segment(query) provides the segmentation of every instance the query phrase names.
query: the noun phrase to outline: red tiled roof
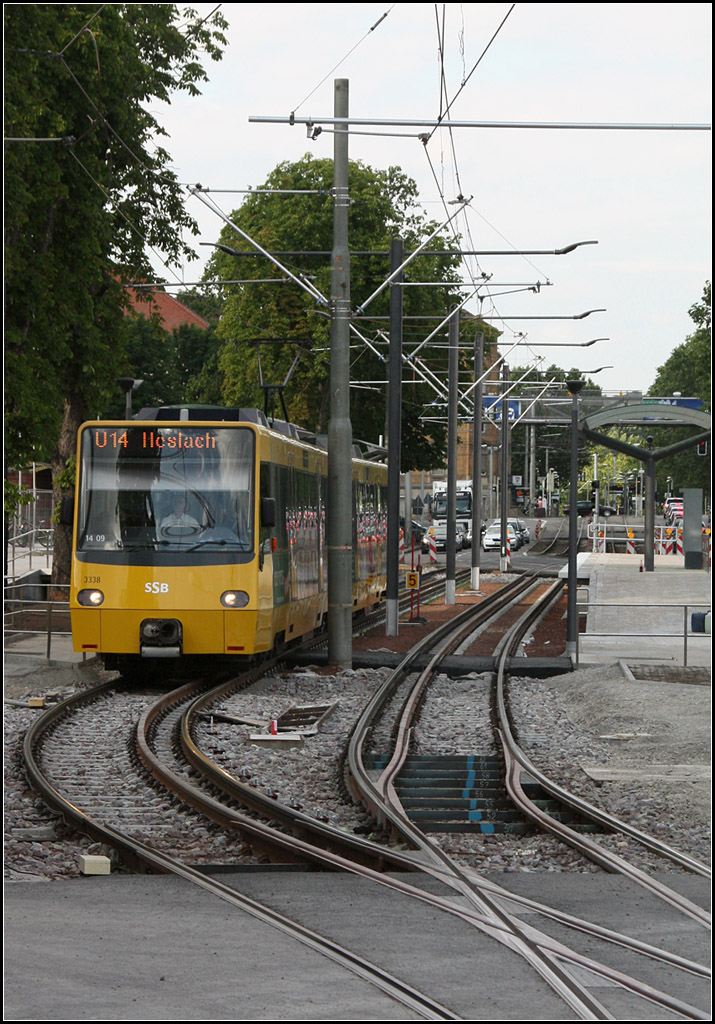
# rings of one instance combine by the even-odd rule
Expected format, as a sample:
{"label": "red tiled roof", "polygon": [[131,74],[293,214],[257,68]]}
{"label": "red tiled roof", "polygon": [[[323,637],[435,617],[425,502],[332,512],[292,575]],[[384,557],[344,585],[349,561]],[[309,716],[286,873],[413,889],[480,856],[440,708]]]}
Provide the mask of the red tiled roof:
{"label": "red tiled roof", "polygon": [[157,315],[167,333],[183,325],[195,326],[205,330],[209,328],[209,322],[167,293],[162,291],[139,290],[128,287],[127,291],[131,308],[126,310],[126,315],[133,311],[146,318]]}

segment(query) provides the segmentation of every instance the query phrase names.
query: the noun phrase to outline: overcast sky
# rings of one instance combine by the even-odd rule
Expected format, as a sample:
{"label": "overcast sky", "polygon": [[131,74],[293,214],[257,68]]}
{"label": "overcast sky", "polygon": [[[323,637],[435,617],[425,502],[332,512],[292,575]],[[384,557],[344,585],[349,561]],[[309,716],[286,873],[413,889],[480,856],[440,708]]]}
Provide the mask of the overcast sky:
{"label": "overcast sky", "polygon": [[[353,135],[349,155],[375,167],[398,165],[417,182],[425,211],[435,220],[446,220],[440,190],[447,202],[461,192],[471,199],[467,217],[457,227],[476,249],[556,249],[576,241],[597,239],[599,243],[562,256],[479,258],[479,270],[492,275],[494,293],[509,291],[500,284],[553,282],[539,291],[485,298],[482,312],[497,312],[505,346],[521,331],[547,361],[587,371],[611,363],[596,379],[605,390],[648,389],[662,363],[695,327],[687,313],[710,277],[711,133],[700,131],[596,131],[462,128],[453,130],[454,153],[447,130],[437,131],[426,150],[414,129],[376,129],[387,136]],[[208,65],[209,80],[199,98],[182,97],[157,113],[172,137],[167,144],[180,180],[227,191],[259,186],[277,163],[303,156],[332,157],[333,137],[326,131],[312,142],[304,126],[250,124],[249,116],[333,116],[333,79],[349,79],[351,117],[420,120],[440,113],[440,63],[434,4],[223,4],[229,45],[221,63]],[[450,111],[453,120],[689,124],[710,124],[711,4],[557,4],[517,3]],[[512,4],[446,4],[445,71],[449,99],[459,91]],[[201,241],[216,241],[223,222],[193,197],[188,206],[201,225]],[[611,339],[588,348],[538,348],[538,342],[581,342],[603,337]],[[201,261],[184,267],[185,281],[198,280],[210,249],[200,249]],[[607,310],[582,320],[519,320],[515,317],[568,317],[601,307]],[[226,213],[240,205],[241,195],[214,195]],[[193,4],[205,16],[217,5]],[[519,348],[519,363],[527,363],[527,350]],[[386,11],[387,17],[363,38]]]}

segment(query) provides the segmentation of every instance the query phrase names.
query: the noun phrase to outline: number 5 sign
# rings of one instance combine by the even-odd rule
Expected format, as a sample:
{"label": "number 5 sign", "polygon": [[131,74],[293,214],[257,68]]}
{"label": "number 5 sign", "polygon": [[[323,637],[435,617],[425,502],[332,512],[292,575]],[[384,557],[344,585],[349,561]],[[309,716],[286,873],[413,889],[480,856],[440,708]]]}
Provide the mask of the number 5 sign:
{"label": "number 5 sign", "polygon": [[408,571],[406,574],[406,588],[409,590],[419,590],[420,582],[420,573],[417,571]]}

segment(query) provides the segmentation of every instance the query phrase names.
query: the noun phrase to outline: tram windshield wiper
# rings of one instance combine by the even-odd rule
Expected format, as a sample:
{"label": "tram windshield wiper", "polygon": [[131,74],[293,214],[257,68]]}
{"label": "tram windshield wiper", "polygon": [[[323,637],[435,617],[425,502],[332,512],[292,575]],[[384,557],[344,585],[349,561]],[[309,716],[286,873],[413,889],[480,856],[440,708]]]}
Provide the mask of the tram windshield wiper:
{"label": "tram windshield wiper", "polygon": [[240,541],[234,541],[223,538],[219,539],[211,539],[207,538],[199,541],[184,550],[189,551],[193,551],[205,546],[211,545],[215,545],[223,547],[230,546],[237,551],[244,552],[249,550],[249,547],[244,543]]}

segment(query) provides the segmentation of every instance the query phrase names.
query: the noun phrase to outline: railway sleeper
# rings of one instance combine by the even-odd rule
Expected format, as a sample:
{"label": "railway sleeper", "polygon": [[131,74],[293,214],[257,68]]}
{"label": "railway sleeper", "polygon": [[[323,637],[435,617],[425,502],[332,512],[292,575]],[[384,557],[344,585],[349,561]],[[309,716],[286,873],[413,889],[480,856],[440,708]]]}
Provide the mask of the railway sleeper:
{"label": "railway sleeper", "polygon": [[[484,834],[532,834],[536,825],[515,807],[505,791],[503,766],[500,759],[492,755],[409,755],[395,780],[395,788],[408,818],[424,832],[480,832]],[[556,820],[582,833],[601,830],[552,797],[535,782],[526,779],[523,784],[524,792],[536,806]],[[382,771],[388,762],[388,755],[372,755],[368,765],[375,771]]]}

